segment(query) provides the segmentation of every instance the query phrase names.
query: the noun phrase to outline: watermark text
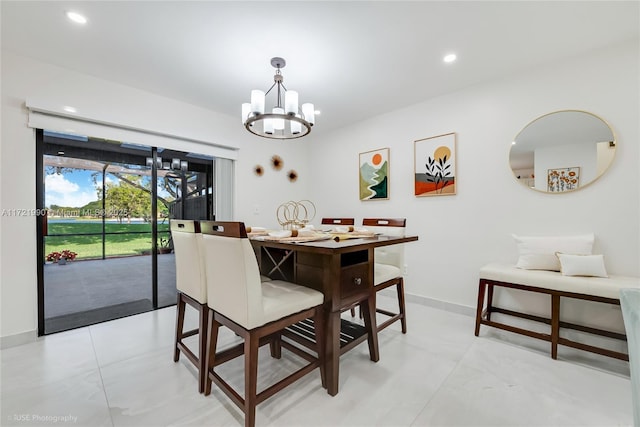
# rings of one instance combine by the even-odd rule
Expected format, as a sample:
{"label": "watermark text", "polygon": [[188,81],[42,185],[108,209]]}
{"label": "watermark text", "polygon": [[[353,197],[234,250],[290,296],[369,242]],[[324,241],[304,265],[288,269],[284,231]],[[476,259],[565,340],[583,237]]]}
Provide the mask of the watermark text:
{"label": "watermark text", "polygon": [[19,422],[30,422],[49,423],[53,424],[62,423],[76,424],[78,420],[78,417],[74,415],[54,415],[34,414],[30,414],[18,414],[8,415],[7,418],[8,421]]}
{"label": "watermark text", "polygon": [[130,212],[126,209],[118,209],[114,208],[108,209],[40,209],[33,208],[29,209],[2,209],[2,217],[44,216],[66,218],[89,217],[128,217]]}

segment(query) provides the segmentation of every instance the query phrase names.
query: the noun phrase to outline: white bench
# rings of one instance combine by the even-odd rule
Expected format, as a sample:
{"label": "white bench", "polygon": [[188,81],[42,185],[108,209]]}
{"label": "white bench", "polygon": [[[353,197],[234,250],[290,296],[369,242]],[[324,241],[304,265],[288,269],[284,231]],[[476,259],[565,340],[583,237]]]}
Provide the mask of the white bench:
{"label": "white bench", "polygon": [[[557,359],[557,348],[559,344],[623,360],[629,360],[628,354],[577,342],[560,336],[560,328],[565,328],[626,341],[626,335],[606,330],[560,321],[560,298],[564,297],[620,305],[619,294],[621,288],[640,288],[640,278],[620,276],[611,276],[607,278],[574,276],[564,276],[559,272],[539,270],[524,270],[508,264],[492,263],[481,268],[480,273],[475,331],[478,337],[481,324],[491,326],[512,332],[551,342],[551,357]],[[493,293],[496,286],[551,295],[551,314],[549,318],[527,314],[493,306]],[[551,326],[550,334],[541,333],[502,323],[491,319],[491,313],[499,313],[544,323]],[[484,306],[485,293],[487,297],[486,309]]]}

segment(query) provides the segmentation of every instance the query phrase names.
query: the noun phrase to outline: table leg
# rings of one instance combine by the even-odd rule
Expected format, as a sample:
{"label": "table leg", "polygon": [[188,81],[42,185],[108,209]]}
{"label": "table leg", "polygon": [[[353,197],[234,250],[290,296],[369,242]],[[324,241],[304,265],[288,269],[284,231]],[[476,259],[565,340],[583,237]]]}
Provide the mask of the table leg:
{"label": "table leg", "polygon": [[375,293],[372,293],[369,298],[361,302],[360,306],[368,336],[368,341],[370,356],[370,360],[375,362],[379,361],[379,352],[377,330],[376,319],[375,317],[376,313]]}
{"label": "table leg", "polygon": [[339,380],[340,337],[340,329],[341,327],[340,312],[329,312],[327,316],[326,341],[326,357],[325,361],[326,365],[327,393],[334,397],[338,392]]}

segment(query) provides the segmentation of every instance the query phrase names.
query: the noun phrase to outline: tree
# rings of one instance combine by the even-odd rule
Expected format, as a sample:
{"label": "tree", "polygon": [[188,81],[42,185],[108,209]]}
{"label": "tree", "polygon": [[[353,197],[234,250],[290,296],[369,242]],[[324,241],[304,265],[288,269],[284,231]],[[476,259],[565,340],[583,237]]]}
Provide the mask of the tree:
{"label": "tree", "polygon": [[[108,173],[118,179],[117,183],[106,182],[105,186],[106,193],[105,204],[106,211],[107,216],[116,217],[121,223],[126,217],[129,222],[133,217],[142,218],[148,222],[152,219],[151,210],[151,179],[146,176],[134,175],[118,173]],[[162,197],[158,196],[157,199],[160,203],[158,207],[159,216],[164,217],[168,217],[169,212],[168,208],[172,201]],[[168,187],[176,188],[175,179],[171,180],[164,179],[162,184],[165,189]],[[97,185],[97,191],[98,199],[102,199],[102,188]],[[172,200],[175,191],[169,191]],[[94,183],[97,179],[97,175],[94,175]]]}
{"label": "tree", "polygon": [[[105,206],[107,215],[118,218],[119,222],[126,218],[128,223],[133,217],[142,218],[146,221],[151,220],[151,201],[148,190],[143,189],[125,182],[121,182],[117,184],[107,183],[105,187],[106,191]],[[142,177],[131,177],[139,179]]]}

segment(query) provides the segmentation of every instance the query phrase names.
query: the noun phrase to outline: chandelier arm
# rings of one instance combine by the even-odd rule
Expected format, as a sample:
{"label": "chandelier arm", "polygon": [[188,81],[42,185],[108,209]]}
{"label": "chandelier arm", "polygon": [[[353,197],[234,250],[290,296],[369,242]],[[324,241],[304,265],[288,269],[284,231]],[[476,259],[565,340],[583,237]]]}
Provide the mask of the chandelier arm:
{"label": "chandelier arm", "polygon": [[273,84],[265,94],[265,98],[267,96],[274,87],[274,85],[275,87],[277,83],[275,81]]}

